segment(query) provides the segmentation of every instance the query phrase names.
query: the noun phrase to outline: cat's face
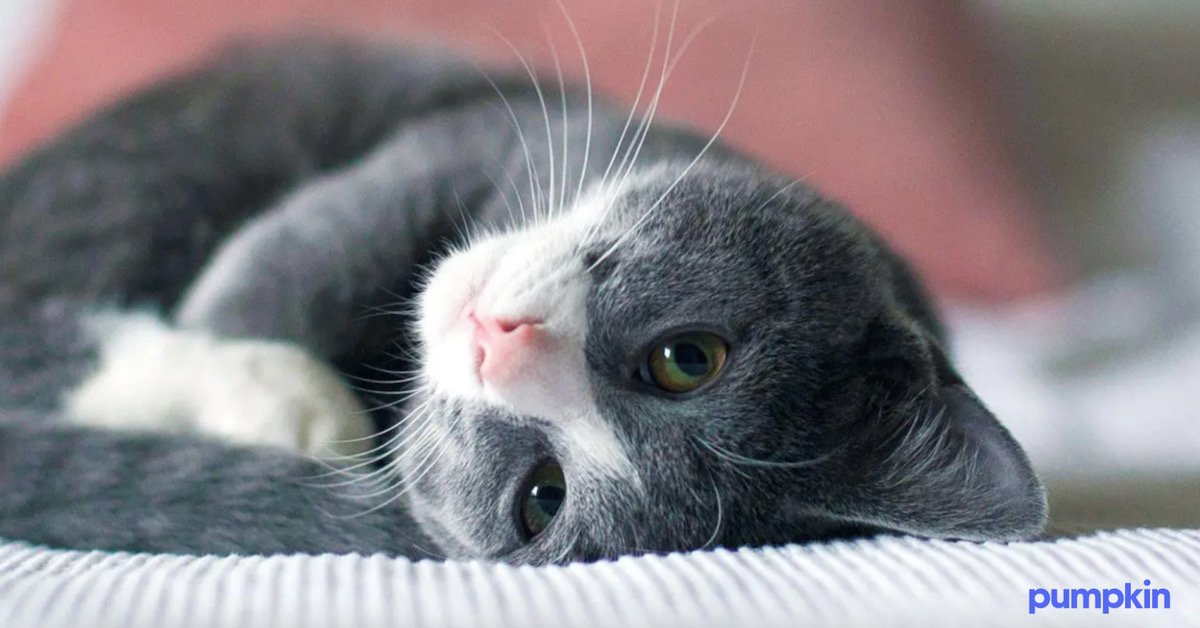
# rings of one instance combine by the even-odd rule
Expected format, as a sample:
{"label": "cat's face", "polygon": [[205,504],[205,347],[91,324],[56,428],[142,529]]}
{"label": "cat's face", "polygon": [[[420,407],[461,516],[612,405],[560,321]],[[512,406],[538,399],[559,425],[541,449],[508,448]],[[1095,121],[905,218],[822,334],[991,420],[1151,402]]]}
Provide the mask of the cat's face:
{"label": "cat's face", "polygon": [[450,555],[535,563],[643,552],[790,542],[879,529],[958,538],[1016,538],[1038,533],[1045,515],[1043,494],[1021,450],[961,383],[942,353],[932,321],[920,320],[905,273],[860,225],[803,186],[737,166],[701,164],[681,177],[683,166],[648,170],[619,187],[595,192],[551,219],[479,240],[438,264],[419,300],[423,387],[399,452],[416,516]]}

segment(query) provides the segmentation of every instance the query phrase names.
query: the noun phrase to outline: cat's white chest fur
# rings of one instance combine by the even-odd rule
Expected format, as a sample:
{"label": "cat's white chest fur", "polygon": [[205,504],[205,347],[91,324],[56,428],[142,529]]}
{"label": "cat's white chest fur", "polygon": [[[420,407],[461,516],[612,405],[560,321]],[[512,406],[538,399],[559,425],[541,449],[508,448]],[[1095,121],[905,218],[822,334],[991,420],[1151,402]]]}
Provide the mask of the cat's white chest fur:
{"label": "cat's white chest fur", "polygon": [[112,429],[200,434],[239,444],[277,446],[325,457],[351,455],[368,450],[373,427],[369,416],[330,368],[291,344],[255,339],[221,339],[201,332],[174,330],[149,315],[105,315],[94,320],[94,330],[101,341],[100,365],[93,374],[65,398],[64,409],[72,422]]}

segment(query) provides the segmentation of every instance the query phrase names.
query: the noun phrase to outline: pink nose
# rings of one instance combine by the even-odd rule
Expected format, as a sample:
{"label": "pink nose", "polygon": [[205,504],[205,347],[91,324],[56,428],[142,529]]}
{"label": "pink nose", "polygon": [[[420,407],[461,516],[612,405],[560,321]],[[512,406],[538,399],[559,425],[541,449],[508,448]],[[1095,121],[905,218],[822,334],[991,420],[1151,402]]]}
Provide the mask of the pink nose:
{"label": "pink nose", "polygon": [[474,341],[481,354],[478,372],[482,379],[496,383],[509,379],[524,369],[528,360],[532,358],[535,345],[539,343],[544,333],[541,327],[542,321],[537,319],[503,320],[470,312],[469,317],[475,325]]}

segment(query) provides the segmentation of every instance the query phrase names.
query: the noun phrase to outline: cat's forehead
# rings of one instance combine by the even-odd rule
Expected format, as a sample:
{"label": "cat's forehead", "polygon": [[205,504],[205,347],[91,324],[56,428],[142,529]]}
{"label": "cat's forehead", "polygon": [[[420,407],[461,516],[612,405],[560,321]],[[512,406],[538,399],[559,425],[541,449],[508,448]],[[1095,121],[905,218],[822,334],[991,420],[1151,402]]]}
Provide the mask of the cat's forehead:
{"label": "cat's forehead", "polygon": [[813,240],[840,240],[845,234],[820,213],[811,211],[822,199],[801,181],[736,165],[701,162],[662,164],[633,176],[611,192],[579,206],[580,222],[596,222],[596,244],[609,246],[626,258],[639,257],[702,256],[716,263],[741,259],[777,256]]}
{"label": "cat's forehead", "polygon": [[875,252],[849,218],[801,182],[779,176],[702,163],[694,167],[674,165],[647,172],[606,201],[611,205],[587,250],[604,260],[592,275],[593,315],[611,309],[613,316],[641,320],[668,317],[677,310],[761,314],[799,308],[820,312],[820,302],[867,297],[877,282],[873,273]]}

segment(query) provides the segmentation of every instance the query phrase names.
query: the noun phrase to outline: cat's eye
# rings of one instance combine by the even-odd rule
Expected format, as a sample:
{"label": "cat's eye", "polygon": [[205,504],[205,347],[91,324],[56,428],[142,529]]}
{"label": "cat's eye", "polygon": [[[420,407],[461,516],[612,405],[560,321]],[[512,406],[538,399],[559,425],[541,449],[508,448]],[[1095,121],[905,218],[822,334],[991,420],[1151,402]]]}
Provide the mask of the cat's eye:
{"label": "cat's eye", "polygon": [[669,338],[655,346],[650,353],[642,369],[642,377],[662,390],[671,393],[686,393],[697,389],[713,379],[724,367],[728,353],[728,343],[718,335],[707,332],[689,332]]}
{"label": "cat's eye", "polygon": [[527,540],[534,538],[548,527],[561,508],[566,497],[566,482],[561,466],[552,460],[541,463],[536,467],[523,484],[519,497],[519,521]]}

